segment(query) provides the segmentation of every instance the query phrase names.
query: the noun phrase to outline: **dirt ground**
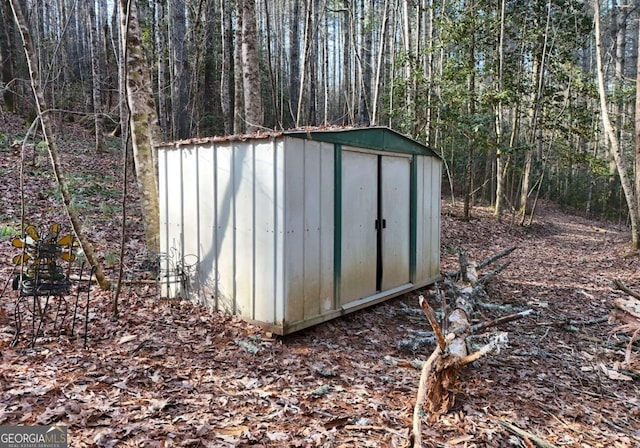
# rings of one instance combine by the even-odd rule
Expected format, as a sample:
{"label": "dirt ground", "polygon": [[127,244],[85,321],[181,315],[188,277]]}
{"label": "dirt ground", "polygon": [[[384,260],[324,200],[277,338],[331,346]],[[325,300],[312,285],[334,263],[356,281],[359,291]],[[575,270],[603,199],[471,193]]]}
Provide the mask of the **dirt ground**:
{"label": "dirt ground", "polygon": [[[10,229],[20,229],[20,150],[0,145],[0,262],[0,368],[0,425],[67,425],[71,447],[197,446],[210,447],[399,447],[407,444],[420,372],[418,363],[428,357],[435,346],[421,343],[420,335],[431,330],[417,302],[419,293],[434,299],[427,288],[283,338],[270,336],[254,326],[185,302],[156,300],[152,285],[124,289],[118,320],[111,318],[111,293],[91,288],[86,349],[83,345],[83,319],[78,319],[73,338],[67,330],[59,338],[47,323],[34,348],[29,348],[29,312],[22,303],[24,324],[18,344],[14,347],[16,292],[11,289],[12,257],[16,254]],[[614,278],[640,291],[639,257],[629,254],[629,230],[564,213],[551,203],[540,204],[532,227],[525,228],[492,218],[490,209],[475,207],[472,222],[460,221],[461,208],[443,200],[442,271],[457,269],[457,251],[464,248],[476,262],[508,247],[517,246],[506,269],[489,283],[487,302],[502,307],[478,309],[477,323],[514,311],[533,310],[531,316],[487,331],[508,331],[509,345],[499,353],[488,355],[464,369],[456,386],[456,404],[451,412],[423,426],[424,447],[531,447],[535,442],[507,430],[509,423],[557,447],[640,447],[640,358],[637,342],[633,349],[632,366],[620,371],[629,335],[612,332],[617,325],[606,321],[616,297],[626,297],[611,286]],[[86,194],[85,225],[111,275],[115,277],[120,228],[119,193],[120,178],[117,145],[98,158],[90,148],[91,140],[80,131],[67,132],[61,143],[66,168]],[[50,190],[54,187],[45,154],[37,148],[26,149],[25,188],[28,220],[41,226],[56,220],[65,225],[63,212]],[[128,253],[141,250],[139,217],[134,203],[130,207]],[[21,123],[0,120],[0,133],[18,135]],[[84,313],[85,290],[80,292],[80,313]]]}

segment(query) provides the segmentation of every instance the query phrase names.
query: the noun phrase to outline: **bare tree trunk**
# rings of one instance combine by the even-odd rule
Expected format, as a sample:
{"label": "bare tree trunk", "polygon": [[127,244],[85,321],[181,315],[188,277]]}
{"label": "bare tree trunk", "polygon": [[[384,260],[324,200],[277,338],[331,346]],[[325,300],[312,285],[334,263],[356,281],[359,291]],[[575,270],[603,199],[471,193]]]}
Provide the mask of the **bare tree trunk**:
{"label": "bare tree trunk", "polygon": [[[552,8],[551,1],[549,0],[547,4],[547,13],[543,44],[539,55],[534,55],[532,74],[533,83],[532,84],[536,90],[534,95],[533,104],[531,112],[531,131],[530,142],[532,146],[535,145],[540,153],[542,149],[542,132],[540,128],[539,120],[540,110],[543,93],[544,77],[550,26],[551,22],[551,12]],[[528,202],[534,155],[532,148],[527,148],[525,155],[525,164],[522,179],[522,188],[520,194],[520,207],[521,219],[520,223],[522,226],[526,222]]]}
{"label": "bare tree trunk", "polygon": [[242,25],[243,17],[241,5],[243,0],[238,0],[237,15],[238,28],[235,33],[234,58],[234,64],[233,69],[234,77],[233,81],[234,85],[233,91],[234,95],[233,99],[234,103],[233,130],[234,134],[242,134],[245,130],[244,112],[245,114],[244,100],[242,57]]}
{"label": "bare tree trunk", "polygon": [[425,64],[425,74],[427,78],[427,100],[426,121],[425,125],[426,131],[426,135],[425,139],[427,145],[431,145],[434,140],[434,128],[432,108],[434,93],[434,63],[435,41],[435,5],[433,1],[429,7],[427,0],[424,0],[423,9],[428,12],[427,23],[427,29],[425,32],[427,54]]}
{"label": "bare tree trunk", "polygon": [[351,7],[349,0],[343,0],[343,20],[341,21],[342,47],[342,62],[343,60],[342,70],[340,74],[342,82],[340,88],[344,106],[343,113],[346,118],[343,120],[352,125],[355,121],[353,114],[353,104],[351,100],[352,94],[352,83],[354,67],[352,59],[352,45],[351,22],[352,22]]}
{"label": "bare tree trunk", "polygon": [[222,60],[220,88],[221,106],[225,133],[230,134],[233,130],[233,115],[231,99],[231,86],[232,58],[234,53],[232,47],[233,40],[232,21],[232,13],[230,0],[223,0],[221,11],[222,21],[221,33],[222,37]]}
{"label": "bare tree trunk", "polygon": [[300,120],[299,115],[298,104],[302,89],[300,79],[301,72],[300,67],[300,35],[299,31],[300,9],[300,0],[293,0],[292,5],[291,25],[289,35],[290,41],[289,56],[290,72],[289,91],[291,116],[293,123],[297,126]]}
{"label": "bare tree trunk", "polygon": [[415,117],[414,108],[414,104],[413,97],[414,93],[412,89],[413,82],[412,81],[413,76],[412,69],[412,56],[410,18],[410,11],[409,0],[403,0],[403,28],[405,59],[406,57],[405,66],[406,98],[406,117]]}
{"label": "bare tree trunk", "polygon": [[632,247],[638,250],[640,243],[640,239],[638,233],[638,206],[633,188],[628,175],[628,166],[622,154],[615,130],[610,120],[609,116],[605,85],[600,32],[600,11],[599,0],[594,0],[594,17],[595,27],[596,49],[597,77],[602,123],[610,144],[611,152],[615,162],[627,204],[631,223],[632,241]]}
{"label": "bare tree trunk", "polygon": [[[463,202],[463,219],[467,221],[471,219],[471,209],[473,200],[474,170],[474,162],[475,142],[471,129],[467,139],[468,145],[465,164],[464,204]],[[468,72],[468,111],[470,118],[476,114],[476,80],[475,75],[476,65],[475,52],[476,48],[475,33],[473,25],[470,31],[470,38],[467,56]],[[475,0],[469,0],[468,5],[471,17],[474,17],[475,7]]]}
{"label": "bare tree trunk", "polygon": [[318,126],[318,78],[320,62],[319,57],[319,45],[320,33],[319,26],[321,15],[326,10],[326,0],[318,6],[316,0],[312,2],[313,9],[312,22],[312,32],[310,48],[307,65],[309,73],[309,103],[307,117],[309,124],[314,126]]}
{"label": "bare tree trunk", "polygon": [[[636,81],[635,115],[635,127],[634,131],[635,137],[635,190],[636,206],[640,213],[640,26],[638,27],[637,54]],[[640,241],[640,237],[636,238]]]}
{"label": "bare tree trunk", "polygon": [[271,92],[271,105],[274,121],[277,125],[276,128],[282,128],[282,124],[280,121],[280,111],[278,106],[277,95],[278,95],[277,90],[276,78],[274,72],[274,64],[272,52],[271,38],[272,34],[269,6],[270,0],[264,0],[264,1],[266,36],[265,35],[266,43],[267,61],[268,67],[270,88]]}
{"label": "bare tree trunk", "polygon": [[13,55],[15,48],[13,43],[14,29],[14,21],[11,16],[9,0],[0,0],[0,23],[2,23],[2,28],[0,31],[0,56],[1,78],[4,85],[3,94],[4,103],[8,111],[13,112],[16,110],[16,96],[14,92]]}
{"label": "bare tree trunk", "polygon": [[307,68],[312,39],[312,28],[313,6],[313,1],[309,1],[307,6],[306,15],[304,37],[304,48],[302,62],[300,72],[298,76],[299,85],[298,88],[299,89],[298,94],[296,110],[297,111],[295,125],[299,128],[302,124],[303,116],[302,112],[306,90]]}
{"label": "bare tree trunk", "polygon": [[378,104],[380,93],[380,88],[383,65],[383,57],[385,52],[385,48],[388,25],[387,25],[389,13],[388,9],[389,7],[389,1],[385,0],[382,15],[382,22],[380,28],[380,32],[379,45],[377,57],[375,77],[373,87],[371,114],[371,125],[374,126],[378,123]]}
{"label": "bare tree trunk", "polygon": [[372,24],[373,18],[373,6],[371,0],[360,0],[361,4],[360,18],[361,26],[360,32],[363,33],[360,40],[362,41],[360,60],[361,84],[359,114],[359,125],[369,125],[371,118],[370,110],[371,102],[372,63],[372,40],[373,28]]}
{"label": "bare tree trunk", "polygon": [[264,119],[261,90],[259,62],[257,46],[256,14],[255,9],[255,0],[242,0],[242,72],[244,96],[244,112],[247,132],[254,132],[262,128],[264,123]]}
{"label": "bare tree trunk", "polygon": [[159,141],[160,132],[156,112],[151,81],[139,25],[135,0],[119,0],[121,41],[124,56],[120,62],[125,65],[125,81],[127,102],[130,112],[130,129],[137,179],[140,190],[144,221],[146,246],[150,252],[159,252],[160,246],[159,229],[159,204],[157,174],[157,158],[153,144]]}
{"label": "bare tree trunk", "polygon": [[167,15],[166,4],[163,2],[154,2],[155,42],[156,53],[155,57],[155,61],[157,73],[156,94],[158,111],[157,112],[160,129],[167,135],[171,134],[172,127],[170,125],[171,120],[167,111],[169,102],[167,98],[167,94],[170,90],[167,84],[167,70],[168,66],[167,57]]}
{"label": "bare tree trunk", "polygon": [[188,95],[187,93],[188,77],[186,49],[185,50],[186,28],[185,5],[184,0],[171,0],[168,2],[169,8],[169,25],[170,34],[169,38],[170,54],[169,62],[171,85],[171,119],[172,123],[171,130],[172,137],[175,139],[183,139],[188,137],[189,131]]}
{"label": "bare tree trunk", "polygon": [[[503,143],[503,130],[504,112],[501,98],[498,102],[495,120],[496,146],[497,146],[496,157],[496,187],[494,215],[500,220],[502,213],[502,206],[504,190],[505,176],[504,168],[505,164],[504,155],[501,146]],[[499,62],[498,73],[498,92],[502,94],[503,84],[504,48],[505,12],[505,8],[506,0],[501,0],[500,13],[500,27],[498,47],[498,58]]]}
{"label": "bare tree trunk", "polygon": [[96,279],[102,289],[108,289],[110,285],[108,280],[104,274],[102,267],[95,255],[93,246],[84,233],[78,213],[72,203],[65,175],[61,168],[58,153],[57,144],[51,129],[50,114],[45,102],[40,80],[40,75],[28,27],[21,8],[20,0],[10,0],[13,13],[21,35],[29,69],[31,82],[37,110],[41,122],[43,135],[46,142],[54,173],[63,201],[65,210],[73,230],[90,265],[95,268]]}
{"label": "bare tree trunk", "polygon": [[103,152],[105,148],[104,139],[104,135],[102,116],[102,103],[101,88],[100,84],[102,80],[101,68],[99,58],[100,53],[98,39],[99,34],[96,22],[95,7],[95,3],[91,1],[87,3],[90,21],[91,58],[92,80],[92,91],[94,122],[95,144],[96,152]]}

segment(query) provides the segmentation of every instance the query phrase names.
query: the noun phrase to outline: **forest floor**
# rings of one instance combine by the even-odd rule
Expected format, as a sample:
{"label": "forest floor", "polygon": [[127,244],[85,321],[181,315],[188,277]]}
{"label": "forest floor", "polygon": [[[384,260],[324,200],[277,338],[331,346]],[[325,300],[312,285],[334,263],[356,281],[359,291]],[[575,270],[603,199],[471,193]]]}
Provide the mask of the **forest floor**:
{"label": "forest floor", "polygon": [[[111,293],[94,288],[80,292],[80,314],[84,314],[87,294],[90,298],[86,349],[83,338],[84,318],[78,319],[73,337],[69,330],[71,319],[68,312],[61,337],[53,329],[55,304],[33,349],[28,346],[33,331],[26,302],[21,302],[23,325],[18,345],[11,346],[16,328],[17,293],[11,289],[12,259],[19,251],[10,242],[21,228],[20,169],[21,151],[10,144],[26,132],[21,122],[13,116],[0,117],[0,245],[0,320],[0,425],[67,425],[70,446],[316,447],[399,447],[407,444],[420,371],[415,360],[424,361],[435,347],[418,343],[418,333],[431,330],[416,300],[420,293],[431,296],[428,287],[283,338],[270,336],[257,327],[186,302],[158,300],[151,285],[124,288],[118,319],[111,318]],[[534,442],[508,432],[503,423],[510,423],[558,447],[640,447],[640,376],[615,370],[624,359],[628,335],[612,332],[617,324],[606,322],[615,298],[626,296],[611,286],[614,278],[640,290],[640,259],[629,252],[629,232],[623,228],[566,213],[550,202],[539,205],[533,225],[526,228],[492,218],[489,208],[474,207],[472,222],[460,220],[461,208],[443,200],[442,271],[457,270],[457,251],[464,248],[476,262],[514,245],[518,248],[504,260],[512,263],[488,284],[489,303],[534,310],[531,316],[499,327],[509,335],[509,347],[465,367],[457,384],[457,400],[453,411],[422,427],[426,447],[532,447]],[[90,136],[72,126],[59,134],[62,157],[86,230],[112,278],[116,278],[120,239],[121,193],[120,152],[116,141],[105,154],[95,155]],[[24,186],[26,219],[43,229],[56,220],[68,230],[44,149],[37,145],[26,149]],[[128,260],[142,251],[140,215],[132,192],[128,215]],[[482,309],[477,321],[493,319],[506,313]],[[637,343],[631,370],[640,370]],[[73,308],[75,290],[66,302]]]}

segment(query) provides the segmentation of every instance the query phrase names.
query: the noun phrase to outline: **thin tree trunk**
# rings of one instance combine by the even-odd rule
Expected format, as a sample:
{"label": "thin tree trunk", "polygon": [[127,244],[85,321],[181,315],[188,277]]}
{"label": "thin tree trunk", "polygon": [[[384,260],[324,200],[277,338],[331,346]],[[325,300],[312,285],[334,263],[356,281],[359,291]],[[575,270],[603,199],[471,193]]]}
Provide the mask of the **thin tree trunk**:
{"label": "thin tree trunk", "polygon": [[232,45],[233,41],[231,0],[223,0],[221,9],[222,23],[221,31],[222,55],[222,61],[220,87],[220,97],[222,114],[223,116],[224,130],[227,135],[233,132],[233,114],[231,98],[231,81],[233,50]]}
{"label": "thin tree trunk", "polygon": [[2,28],[0,31],[0,63],[2,78],[1,78],[4,85],[3,94],[4,103],[8,111],[13,112],[16,110],[16,96],[14,92],[14,87],[13,83],[14,79],[13,71],[14,65],[14,57],[15,47],[13,42],[14,34],[14,21],[11,16],[9,0],[0,0],[0,23],[2,23]]}
{"label": "thin tree trunk", "polygon": [[[540,56],[534,56],[533,68],[532,71],[533,85],[536,89],[531,114],[531,134],[530,141],[532,146],[536,145],[541,153],[542,143],[542,132],[540,128],[539,121],[540,110],[543,93],[544,77],[550,26],[551,22],[551,12],[552,6],[550,0],[547,2],[547,12],[544,39]],[[521,219],[520,224],[524,225],[527,215],[527,210],[534,154],[532,148],[527,148],[525,155],[525,164],[522,179],[522,188],[520,194],[520,207]]]}
{"label": "thin tree trunk", "polygon": [[351,101],[352,94],[353,64],[351,55],[352,47],[351,20],[352,22],[351,7],[349,0],[343,0],[343,20],[341,21],[342,47],[342,69],[340,74],[342,80],[341,95],[344,100],[343,115],[348,118],[348,123],[352,125],[355,121],[353,115],[353,105]]}
{"label": "thin tree trunk", "polygon": [[623,157],[615,130],[610,120],[609,116],[605,85],[600,32],[600,11],[599,0],[594,0],[594,17],[595,27],[596,49],[597,79],[601,113],[603,126],[609,141],[611,152],[615,162],[627,204],[631,224],[632,240],[632,245],[633,249],[639,249],[640,239],[638,233],[638,204],[627,171],[628,166]]}
{"label": "thin tree trunk", "polygon": [[380,27],[379,49],[378,50],[376,66],[375,79],[373,85],[371,124],[374,127],[378,122],[378,102],[380,94],[380,88],[383,65],[383,56],[384,58],[387,30],[389,1],[385,0],[382,15],[382,23]]}
{"label": "thin tree trunk", "polygon": [[269,80],[271,92],[271,104],[273,116],[273,121],[277,124],[276,128],[282,128],[282,124],[280,121],[280,112],[278,107],[277,94],[277,86],[273,68],[274,62],[272,53],[271,38],[272,34],[270,16],[269,4],[271,0],[264,0],[264,1],[266,36],[265,35],[266,43],[267,61],[269,76]]}
{"label": "thin tree trunk", "polygon": [[[501,219],[505,177],[504,166],[505,166],[504,155],[501,146],[503,143],[503,125],[504,117],[503,102],[499,98],[497,108],[495,129],[497,150],[496,153],[496,189],[494,214],[499,221]],[[498,57],[499,61],[498,74],[498,92],[502,94],[503,84],[504,50],[505,9],[506,0],[501,0],[500,15],[500,30],[498,46]]]}
{"label": "thin tree trunk", "polygon": [[169,62],[171,85],[171,134],[174,139],[183,139],[188,137],[189,131],[188,97],[187,90],[188,80],[187,59],[185,46],[186,44],[186,28],[185,5],[183,0],[169,0],[169,28],[170,34],[169,38],[170,54]]}
{"label": "thin tree trunk", "polygon": [[361,6],[360,16],[361,28],[360,32],[364,35],[360,39],[362,43],[359,60],[361,79],[359,114],[359,125],[368,125],[371,120],[370,114],[371,96],[372,66],[372,40],[373,28],[372,24],[373,18],[373,6],[371,0],[360,0]]}
{"label": "thin tree trunk", "polygon": [[[635,197],[637,202],[636,207],[640,212],[640,25],[638,28],[637,53],[636,80],[635,114],[635,127],[634,131],[635,137]],[[636,238],[640,241],[640,237]]]}
{"label": "thin tree trunk", "polygon": [[99,36],[95,12],[95,3],[91,0],[87,5],[89,11],[91,47],[90,51],[91,55],[92,83],[92,93],[94,121],[95,145],[96,152],[101,153],[105,149],[103,124],[102,117],[102,100],[100,83],[102,79],[101,68],[99,58],[100,51],[99,50],[98,36]]}
{"label": "thin tree trunk", "polygon": [[13,13],[21,35],[28,65],[33,92],[37,110],[41,122],[43,135],[46,142],[54,173],[63,201],[65,210],[73,230],[90,265],[95,268],[96,278],[101,288],[107,290],[110,285],[96,256],[92,244],[83,231],[79,216],[72,202],[65,175],[61,168],[56,140],[53,134],[50,119],[50,113],[46,105],[40,81],[40,75],[28,27],[21,8],[20,0],[10,0]]}
{"label": "thin tree trunk", "polygon": [[169,117],[167,111],[167,106],[168,102],[167,97],[168,88],[166,79],[167,61],[167,39],[166,6],[164,2],[154,2],[155,28],[155,38],[157,73],[156,93],[158,108],[158,118],[160,129],[164,131],[165,135],[169,135],[171,130],[169,126]]}
{"label": "thin tree trunk", "polygon": [[259,62],[257,46],[256,14],[255,9],[255,0],[243,0],[242,9],[242,72],[244,96],[245,118],[247,132],[254,132],[262,128],[264,123],[264,118],[261,91]]}
{"label": "thin tree trunk", "polygon": [[140,190],[144,221],[145,239],[148,251],[159,253],[160,246],[159,203],[157,173],[157,158],[153,144],[159,141],[160,135],[149,70],[144,49],[139,25],[135,0],[119,0],[121,27],[121,45],[123,45],[123,57],[120,63],[125,64],[125,75],[126,97],[131,115],[129,124],[137,179]]}
{"label": "thin tree trunk", "polygon": [[403,0],[403,30],[405,58],[406,58],[405,62],[406,104],[406,117],[414,117],[414,106],[412,86],[413,84],[412,77],[413,79],[412,66],[412,57],[410,19],[410,11],[409,0]]}
{"label": "thin tree trunk", "polygon": [[300,11],[300,0],[293,0],[292,5],[291,25],[289,33],[290,44],[289,53],[290,75],[289,88],[289,92],[291,116],[293,122],[296,126],[300,121],[298,105],[301,90],[302,90],[300,79],[301,72],[300,67],[300,35],[299,31]]}
{"label": "thin tree trunk", "polygon": [[295,125],[296,127],[300,127],[304,118],[302,113],[303,105],[303,101],[305,97],[306,89],[307,66],[311,44],[313,8],[313,1],[309,0],[307,7],[304,34],[304,48],[302,62],[299,75],[298,76],[299,84],[298,89],[298,98],[296,98],[297,105],[295,110],[297,111]]}
{"label": "thin tree trunk", "polygon": [[234,54],[233,72],[234,76],[233,80],[234,84],[233,93],[233,108],[234,112],[233,119],[233,131],[236,135],[245,132],[245,124],[244,115],[245,111],[244,100],[242,57],[242,25],[243,17],[241,3],[243,0],[238,0],[237,15],[238,28],[235,33],[235,42],[233,56]]}
{"label": "thin tree trunk", "polygon": [[[474,172],[475,142],[473,136],[473,132],[470,128],[467,140],[468,144],[465,165],[464,203],[463,204],[463,219],[467,221],[471,219],[471,210],[473,199]],[[469,117],[474,117],[476,113],[476,91],[475,93],[476,83],[475,75],[476,65],[475,52],[476,48],[475,35],[475,28],[470,29],[470,38],[467,56],[468,72],[468,111]],[[475,13],[475,0],[469,0],[468,4],[472,18]]]}
{"label": "thin tree trunk", "polygon": [[434,95],[434,62],[435,40],[435,2],[432,0],[430,6],[427,0],[425,0],[424,5],[425,11],[428,7],[427,31],[426,42],[426,51],[425,72],[427,79],[427,104],[425,130],[426,128],[426,135],[425,139],[428,146],[435,142],[433,128],[434,128],[433,119],[432,107]]}

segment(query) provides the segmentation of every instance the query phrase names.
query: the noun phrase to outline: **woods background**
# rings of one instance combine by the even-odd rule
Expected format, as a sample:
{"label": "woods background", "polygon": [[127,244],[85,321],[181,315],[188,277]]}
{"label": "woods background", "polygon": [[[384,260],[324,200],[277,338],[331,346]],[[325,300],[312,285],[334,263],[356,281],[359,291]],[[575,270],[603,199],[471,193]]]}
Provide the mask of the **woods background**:
{"label": "woods background", "polygon": [[[445,159],[448,178],[444,183],[465,198],[465,214],[475,202],[491,203],[499,216],[509,210],[524,224],[531,215],[535,198],[547,198],[592,217],[613,219],[632,224],[637,213],[635,172],[637,98],[638,6],[625,0],[596,4],[574,0],[431,0],[187,0],[137,1],[142,43],[149,66],[162,138],[166,141],[192,137],[307,126],[386,125],[429,145]],[[113,0],[20,0],[30,27],[46,97],[57,121],[80,121],[101,140],[102,133],[119,132],[122,83],[119,6]],[[9,0],[1,0],[0,59],[2,71],[0,113],[20,113],[28,125],[36,114],[24,52]],[[619,175],[631,179],[632,191],[623,190]],[[598,74],[603,75],[602,92],[598,91]],[[257,106],[249,114],[244,102]],[[253,60],[243,48],[255,49]]]}

